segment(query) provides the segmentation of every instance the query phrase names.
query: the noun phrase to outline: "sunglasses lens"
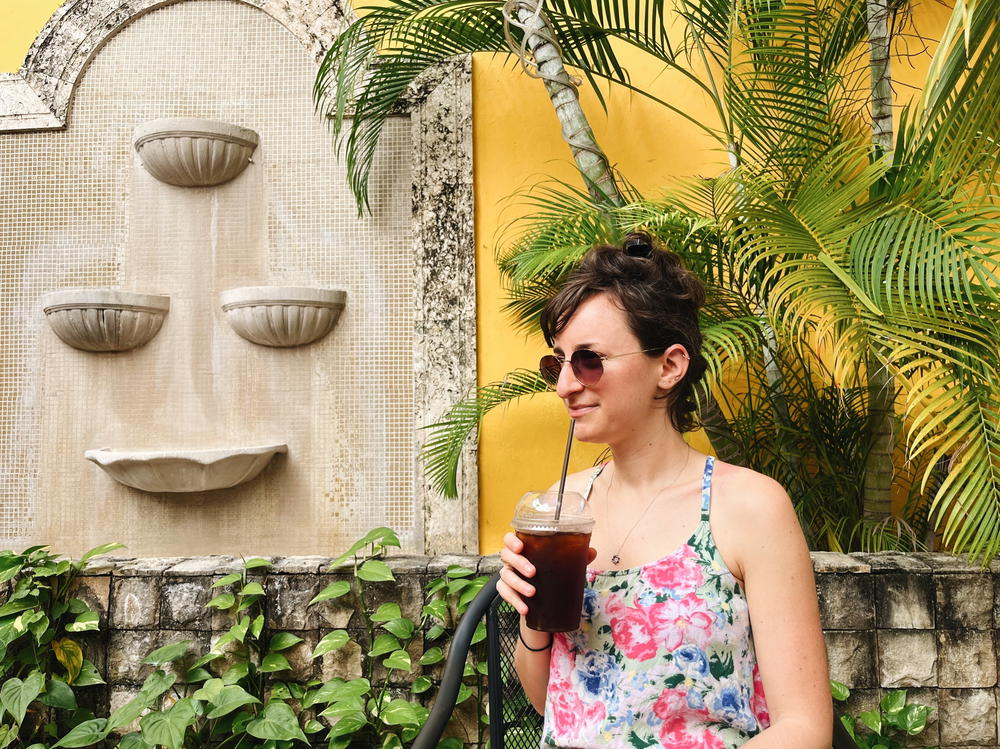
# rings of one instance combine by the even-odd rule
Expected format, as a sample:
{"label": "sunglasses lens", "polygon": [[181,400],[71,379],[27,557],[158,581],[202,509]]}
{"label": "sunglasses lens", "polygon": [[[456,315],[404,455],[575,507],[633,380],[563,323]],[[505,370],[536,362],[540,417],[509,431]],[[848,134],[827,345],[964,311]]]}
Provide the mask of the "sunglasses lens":
{"label": "sunglasses lens", "polygon": [[554,385],[558,382],[562,367],[560,360],[555,355],[548,355],[541,357],[539,363],[539,371],[543,379],[549,384]]}
{"label": "sunglasses lens", "polygon": [[599,381],[603,373],[603,363],[601,357],[593,351],[582,349],[574,352],[571,358],[571,365],[575,376],[583,385],[593,385]]}

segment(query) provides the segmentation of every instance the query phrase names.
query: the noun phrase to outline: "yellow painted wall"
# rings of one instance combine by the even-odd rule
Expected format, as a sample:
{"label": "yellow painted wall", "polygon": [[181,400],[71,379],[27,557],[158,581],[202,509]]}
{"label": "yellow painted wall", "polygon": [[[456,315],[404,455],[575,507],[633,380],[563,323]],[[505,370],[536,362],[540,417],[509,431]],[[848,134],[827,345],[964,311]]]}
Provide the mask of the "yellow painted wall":
{"label": "yellow painted wall", "polygon": [[[576,173],[559,132],[558,123],[540,82],[527,78],[505,61],[481,54],[474,59],[473,74],[475,188],[478,295],[479,375],[481,384],[496,380],[515,367],[533,367],[544,350],[544,341],[516,333],[500,310],[505,300],[494,261],[498,232],[517,215],[517,204],[508,197],[540,180],[553,177],[576,181]],[[557,478],[568,420],[555,395],[541,395],[488,416],[480,441],[480,540],[483,553],[496,552],[517,498],[526,490],[546,487]],[[693,125],[638,96],[617,92],[610,97],[610,113],[605,115],[593,95],[585,92],[583,101],[598,139],[620,172],[649,196],[674,176],[715,174],[725,167],[723,154]],[[59,0],[0,0],[0,71],[17,71],[32,41],[52,13],[60,4]],[[679,76],[650,68],[640,60],[632,60],[633,80],[701,117],[711,118],[711,112],[695,87]],[[908,96],[925,75],[926,56],[898,62],[893,71],[900,99]],[[949,10],[939,3],[916,4],[915,21],[926,37],[943,28]],[[599,451],[595,446],[576,446],[571,468],[578,470],[592,464]],[[697,434],[692,437],[700,449],[708,448],[704,438]]]}
{"label": "yellow painted wall", "polygon": [[0,72],[14,72],[19,69],[34,39],[53,13],[61,4],[61,0],[0,0]]}

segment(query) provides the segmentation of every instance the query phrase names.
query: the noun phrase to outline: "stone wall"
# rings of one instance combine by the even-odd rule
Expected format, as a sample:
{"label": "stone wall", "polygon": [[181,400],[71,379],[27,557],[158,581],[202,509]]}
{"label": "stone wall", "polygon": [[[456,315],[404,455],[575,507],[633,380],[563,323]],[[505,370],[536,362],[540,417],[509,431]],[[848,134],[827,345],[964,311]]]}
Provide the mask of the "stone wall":
{"label": "stone wall", "polygon": [[[997,624],[1000,619],[1000,603],[994,585],[1000,565],[984,570],[943,554],[814,554],[813,558],[832,677],[847,684],[853,691],[847,710],[854,715],[876,706],[884,689],[907,688],[913,701],[934,707],[928,730],[909,745],[937,745],[951,749],[997,746]],[[140,664],[149,649],[182,639],[192,639],[203,653],[229,625],[224,616],[205,611],[213,579],[239,569],[239,560],[230,557],[110,559],[81,579],[79,595],[101,613],[101,632],[87,642],[88,654],[105,675],[109,686],[95,689],[95,708],[112,709],[128,699],[151,668]],[[260,576],[268,595],[268,627],[293,632],[305,640],[288,654],[296,679],[359,675],[361,650],[347,648],[313,662],[308,656],[314,644],[331,628],[346,628],[361,637],[351,611],[337,600],[306,607],[316,592],[343,575],[327,572],[328,559],[317,557],[275,558],[272,567]],[[376,584],[373,606],[391,600],[398,602],[404,615],[419,620],[424,583],[456,563],[490,574],[498,568],[497,557],[443,556],[439,557],[400,557],[390,560],[398,582]]]}

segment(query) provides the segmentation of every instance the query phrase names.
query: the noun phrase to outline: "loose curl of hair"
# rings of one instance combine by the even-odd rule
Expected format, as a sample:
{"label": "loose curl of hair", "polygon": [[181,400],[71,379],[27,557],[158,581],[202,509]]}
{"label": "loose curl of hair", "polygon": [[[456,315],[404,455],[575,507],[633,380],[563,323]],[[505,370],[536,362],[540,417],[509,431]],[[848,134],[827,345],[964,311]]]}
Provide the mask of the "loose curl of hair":
{"label": "loose curl of hair", "polygon": [[649,356],[657,356],[674,344],[682,344],[690,357],[688,369],[683,378],[664,395],[671,423],[680,432],[691,431],[698,426],[694,387],[703,376],[707,366],[701,351],[702,337],[698,322],[698,310],[705,304],[705,291],[700,281],[686,268],[678,254],[657,247],[650,235],[643,231],[628,235],[621,246],[601,245],[593,247],[570,274],[558,293],[548,302],[541,314],[541,329],[549,347],[582,303],[599,293],[608,293],[623,310],[630,329]]}

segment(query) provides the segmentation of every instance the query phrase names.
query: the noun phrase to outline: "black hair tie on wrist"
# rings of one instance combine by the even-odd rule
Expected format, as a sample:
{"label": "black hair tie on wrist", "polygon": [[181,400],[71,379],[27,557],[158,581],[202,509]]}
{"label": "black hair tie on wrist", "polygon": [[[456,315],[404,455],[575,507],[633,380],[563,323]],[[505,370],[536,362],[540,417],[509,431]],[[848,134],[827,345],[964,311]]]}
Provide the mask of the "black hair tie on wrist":
{"label": "black hair tie on wrist", "polygon": [[552,647],[554,640],[554,635],[550,632],[550,639],[549,643],[542,647],[536,648],[531,648],[524,640],[519,627],[518,633],[518,637],[522,645],[528,650],[532,652],[541,652],[546,650]]}
{"label": "black hair tie on wrist", "polygon": [[622,248],[623,252],[630,257],[643,258],[647,259],[651,258],[653,251],[653,247],[648,240],[643,237],[630,237],[624,241]]}

